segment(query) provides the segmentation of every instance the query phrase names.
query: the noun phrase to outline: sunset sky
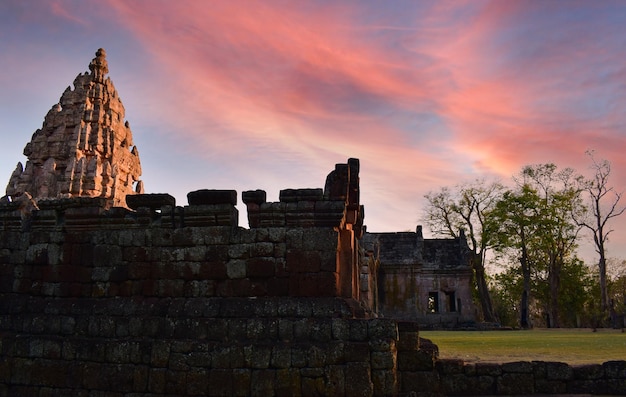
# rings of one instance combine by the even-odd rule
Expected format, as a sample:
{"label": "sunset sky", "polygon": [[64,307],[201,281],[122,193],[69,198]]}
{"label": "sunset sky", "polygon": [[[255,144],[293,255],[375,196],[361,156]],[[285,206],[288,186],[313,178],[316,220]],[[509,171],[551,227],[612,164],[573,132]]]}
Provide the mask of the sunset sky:
{"label": "sunset sky", "polygon": [[[334,165],[355,156],[361,160],[361,198],[369,231],[413,231],[419,222],[426,192],[481,178],[500,178],[507,184],[523,165],[551,162],[586,173],[590,163],[584,152],[589,149],[613,164],[612,183],[618,191],[626,191],[626,1],[596,1],[329,1],[1,0],[0,5],[0,183],[6,183],[18,160],[24,163],[23,148],[62,93],[88,65],[99,47],[106,49],[110,75],[123,101],[141,159],[146,193],[171,193],[180,205],[187,205],[186,193],[199,189],[231,189],[242,190],[265,189],[270,201],[277,201],[279,189],[321,187]],[[609,245],[609,256],[626,259],[626,214],[611,224],[615,231]],[[241,224],[247,226],[245,207],[239,204]],[[583,256],[591,262],[596,259],[588,247]]]}

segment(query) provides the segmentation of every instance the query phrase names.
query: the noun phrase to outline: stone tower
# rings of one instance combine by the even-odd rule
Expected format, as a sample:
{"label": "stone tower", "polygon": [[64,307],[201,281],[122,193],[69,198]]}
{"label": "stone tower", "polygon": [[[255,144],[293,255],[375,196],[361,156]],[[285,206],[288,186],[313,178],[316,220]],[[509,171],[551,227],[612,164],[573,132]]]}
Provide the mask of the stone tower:
{"label": "stone tower", "polygon": [[133,144],[132,134],[128,122],[124,121],[125,109],[110,78],[106,77],[108,66],[104,49],[98,49],[96,56],[89,65],[90,72],[79,74],[73,82],[74,88],[68,87],[59,100],[45,116],[42,128],[35,131],[30,142],[24,147],[24,154],[28,159],[24,168],[20,162],[11,176],[6,191],[7,200],[12,200],[32,196],[36,201],[72,197],[101,197],[107,199],[107,208],[115,206],[126,206],[125,196],[130,194],[143,193],[143,185],[139,178],[141,174],[141,167],[137,148]]}

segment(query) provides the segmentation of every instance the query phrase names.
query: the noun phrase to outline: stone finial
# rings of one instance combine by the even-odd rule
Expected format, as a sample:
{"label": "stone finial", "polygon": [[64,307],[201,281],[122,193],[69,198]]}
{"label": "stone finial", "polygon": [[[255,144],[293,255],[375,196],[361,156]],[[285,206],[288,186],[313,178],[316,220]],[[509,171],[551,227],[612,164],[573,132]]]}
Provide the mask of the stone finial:
{"label": "stone finial", "polygon": [[104,76],[109,72],[108,67],[108,63],[106,60],[106,53],[103,48],[99,48],[95,54],[96,56],[89,65],[89,68],[92,73],[92,80],[98,82],[104,82]]}

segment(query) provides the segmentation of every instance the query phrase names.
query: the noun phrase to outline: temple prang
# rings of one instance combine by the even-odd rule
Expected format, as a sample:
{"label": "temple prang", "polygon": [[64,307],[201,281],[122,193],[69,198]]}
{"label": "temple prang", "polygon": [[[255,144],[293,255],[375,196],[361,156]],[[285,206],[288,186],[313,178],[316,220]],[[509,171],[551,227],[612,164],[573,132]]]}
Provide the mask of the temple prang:
{"label": "temple prang", "polygon": [[5,201],[14,201],[27,191],[35,201],[75,197],[98,197],[106,199],[105,208],[126,206],[126,196],[143,192],[143,183],[139,180],[141,169],[138,151],[134,143],[129,123],[125,119],[125,109],[111,79],[106,76],[109,70],[104,49],[99,49],[89,65],[90,72],[78,75],[73,83],[74,89],[67,87],[60,99],[45,116],[42,127],[34,133],[30,142],[26,144],[24,151],[27,161],[24,167],[20,161],[12,174],[6,189]]}

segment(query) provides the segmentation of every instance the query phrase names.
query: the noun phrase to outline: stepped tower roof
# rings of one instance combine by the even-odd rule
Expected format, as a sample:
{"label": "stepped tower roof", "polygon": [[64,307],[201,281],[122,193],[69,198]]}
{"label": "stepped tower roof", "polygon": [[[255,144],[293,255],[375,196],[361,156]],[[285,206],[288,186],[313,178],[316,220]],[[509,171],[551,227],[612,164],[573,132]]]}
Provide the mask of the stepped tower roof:
{"label": "stepped tower roof", "polygon": [[6,197],[11,201],[23,196],[32,196],[35,201],[71,197],[101,197],[107,199],[107,207],[126,206],[125,195],[143,193],[143,183],[139,180],[141,169],[138,151],[134,145],[130,125],[125,119],[125,109],[111,79],[107,77],[108,67],[105,49],[99,48],[89,66],[90,71],[78,75],[73,83],[74,89],[68,86],[59,100],[45,116],[42,127],[34,132],[31,141],[24,147],[24,154],[28,159],[24,168],[19,162],[6,188]]}

